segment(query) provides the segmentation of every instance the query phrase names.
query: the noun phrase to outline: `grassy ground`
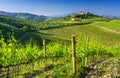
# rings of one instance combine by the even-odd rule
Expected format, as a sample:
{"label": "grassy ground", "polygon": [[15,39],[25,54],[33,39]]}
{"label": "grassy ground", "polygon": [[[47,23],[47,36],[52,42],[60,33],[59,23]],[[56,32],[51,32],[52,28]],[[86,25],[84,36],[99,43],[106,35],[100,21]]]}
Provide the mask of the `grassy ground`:
{"label": "grassy ground", "polygon": [[92,24],[95,25],[104,27],[114,30],[118,32],[120,31],[120,20],[113,20],[110,22],[96,22]]}
{"label": "grassy ground", "polygon": [[[77,73],[78,74],[74,76],[72,72],[72,66],[71,59],[68,60],[68,58],[66,59],[67,58],[47,59],[47,60],[45,59],[38,61],[35,62],[30,64],[31,65],[24,65],[19,68],[21,68],[21,72],[20,72],[14,77],[11,78],[34,78],[32,77],[37,78],[79,78],[80,74],[81,70],[82,72],[81,65],[83,64],[78,64],[83,62],[85,61],[81,60],[87,52],[92,54],[92,53],[96,53],[99,54],[100,52],[104,54],[105,55],[107,55],[106,52],[114,52],[116,56],[120,54],[116,52],[119,52],[119,46],[117,49],[113,50],[113,48],[109,50],[109,48],[102,47],[101,45],[100,45],[89,43],[89,45],[87,44],[89,46],[86,46],[86,43],[83,43],[79,41],[80,43],[77,44],[77,48],[76,50],[77,54],[76,54],[78,58],[77,59],[77,71],[80,71]],[[68,39],[69,40],[71,39],[71,35],[75,34],[78,40],[80,38],[81,41],[88,36],[90,36],[91,41],[92,39],[98,42],[109,46],[113,45],[118,44],[120,43],[120,35],[118,31],[116,30],[117,29],[119,29],[119,23],[118,25],[113,24],[112,26],[111,24],[112,22],[116,23],[120,21],[112,21],[110,22],[100,22],[91,24],[83,25],[67,26],[69,27],[58,28],[45,30],[41,30],[42,33],[28,33],[26,37],[22,40],[24,41],[29,40],[27,39],[33,38],[40,41],[41,44],[42,38],[55,40],[59,40],[63,39],[64,40]],[[64,45],[60,46],[56,44],[56,47],[55,44],[51,44],[53,45],[46,45],[48,46],[47,51],[48,51],[47,55],[50,55],[55,56],[59,55],[59,56],[63,54],[65,55],[69,54],[71,57],[71,49],[62,49],[66,47]],[[114,25],[116,26],[116,29],[110,28],[106,26],[111,25],[111,27]],[[92,59],[93,57],[93,55],[92,56],[88,59]],[[64,50],[68,53],[64,54],[65,53]],[[108,23],[107,25],[104,23]],[[31,51],[31,47],[29,50]],[[103,56],[102,54],[101,56]],[[27,40],[24,40],[25,39]],[[83,57],[82,56],[83,54]]]}
{"label": "grassy ground", "polygon": [[[63,58],[47,58],[49,59],[44,60],[46,59],[42,59],[30,64],[26,65],[21,65],[21,72],[19,72],[19,74],[12,76],[10,77],[13,78],[79,78],[80,74],[81,73],[77,73],[76,75],[73,74],[72,69],[72,63],[69,59]],[[79,63],[78,65],[78,69],[79,69]],[[78,71],[80,70],[76,70]]]}
{"label": "grassy ground", "polygon": [[50,34],[51,35],[65,38],[70,39],[73,34],[78,38],[81,37],[86,38],[88,36],[92,37],[90,38],[98,42],[109,46],[119,44],[120,42],[120,36],[119,32],[117,32],[120,28],[119,22],[120,22],[119,20],[113,20],[115,21],[107,22],[100,22],[91,24],[83,25],[77,25],[70,27],[57,28],[53,29],[45,30],[41,30],[42,33]]}

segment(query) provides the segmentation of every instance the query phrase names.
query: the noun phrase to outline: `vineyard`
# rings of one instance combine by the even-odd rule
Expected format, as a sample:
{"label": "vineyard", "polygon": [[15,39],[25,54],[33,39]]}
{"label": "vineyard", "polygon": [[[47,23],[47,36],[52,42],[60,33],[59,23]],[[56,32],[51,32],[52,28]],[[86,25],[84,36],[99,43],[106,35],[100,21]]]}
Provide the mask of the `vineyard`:
{"label": "vineyard", "polygon": [[95,22],[90,24],[82,25],[75,25],[72,27],[69,26],[69,27],[58,28],[54,29],[44,30],[40,31],[40,32],[48,34],[54,36],[65,38],[70,39],[72,34],[75,34],[78,38],[81,37],[83,38],[88,36],[92,37],[90,38],[100,43],[101,44],[109,46],[119,45],[120,41],[119,38],[120,40],[120,36],[119,32],[120,28],[118,27],[120,27],[119,23],[120,21],[118,20],[113,20],[109,22]]}
{"label": "vineyard", "polygon": [[[80,19],[76,18],[75,21],[71,21],[71,16],[68,20],[68,17],[59,19],[59,20],[54,21],[40,22],[35,22],[24,20],[12,18],[4,17],[1,16],[0,19],[0,31],[1,29],[0,38],[0,78],[29,78],[33,77],[38,78],[59,78],[63,77],[68,78],[79,78],[79,77],[84,78],[86,77],[82,77],[86,74],[86,69],[89,70],[93,67],[101,67],[104,64],[106,64],[105,60],[109,60],[109,58],[112,58],[112,60],[117,59],[119,60],[116,62],[119,62],[120,52],[119,47],[120,49],[120,39],[119,28],[120,30],[119,20],[113,20],[106,18],[100,17],[96,17],[89,19]],[[72,61],[73,55],[72,57],[73,48],[70,46],[72,45],[71,36],[74,34],[76,38],[74,46],[75,56],[74,60],[76,63],[76,70],[73,71],[73,60]],[[104,67],[101,71],[107,72]],[[103,60],[102,65],[99,62]],[[87,71],[89,77],[90,72]],[[99,64],[96,65],[96,63],[99,63]],[[97,68],[95,71],[98,70]]]}
{"label": "vineyard", "polygon": [[[3,77],[7,77],[5,76],[11,77],[9,76],[13,77],[15,75],[10,75],[10,73],[9,73],[12,66],[16,66],[16,65],[20,66],[22,64],[28,64],[35,61],[40,60],[41,62],[41,58],[43,62],[42,62],[44,66],[45,61],[44,56],[44,52],[42,48],[42,47],[37,46],[37,44],[30,42],[23,45],[19,43],[18,44],[14,38],[9,39],[9,41],[7,42],[4,41],[4,38],[1,38],[0,43],[1,44],[0,49],[0,66],[2,71],[5,71],[3,68],[9,68],[9,72],[5,75],[5,72],[3,72],[0,76],[2,76],[2,74],[4,74]],[[94,43],[93,41],[89,41],[80,39],[76,41],[76,60],[77,66],[80,66],[79,69],[83,70],[83,68],[87,65],[89,65],[94,62],[103,59],[103,60],[112,57],[119,58],[120,56],[119,46],[113,48],[109,47],[106,47],[102,45]],[[72,52],[71,46],[70,44],[66,44],[63,42],[60,43],[62,44],[55,42],[53,42],[46,45],[46,58],[53,58],[57,60],[61,60],[61,58],[64,65],[65,63],[69,65],[71,64],[71,60],[72,56],[71,52]],[[67,73],[72,72],[72,69],[71,70],[68,68],[70,70],[65,69],[64,73]],[[49,60],[47,63],[50,63],[50,59],[46,59]],[[58,76],[61,77],[64,75],[62,74]],[[65,76],[68,77],[70,77],[70,75]],[[73,68],[70,65],[69,67],[71,68]],[[88,58],[87,62],[86,59],[86,58]],[[80,75],[78,74],[76,75],[78,75],[77,77]],[[21,75],[20,72],[19,75]],[[78,72],[80,72],[79,70]],[[92,58],[93,57],[95,58]],[[63,58],[65,59],[62,59]],[[71,74],[72,76],[72,73]]]}

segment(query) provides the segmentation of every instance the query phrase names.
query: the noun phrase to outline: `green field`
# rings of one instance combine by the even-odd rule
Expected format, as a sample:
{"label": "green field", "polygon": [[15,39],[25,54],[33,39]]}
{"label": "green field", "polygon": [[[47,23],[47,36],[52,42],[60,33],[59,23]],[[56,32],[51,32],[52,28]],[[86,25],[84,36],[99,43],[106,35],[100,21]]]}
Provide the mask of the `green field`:
{"label": "green field", "polygon": [[[118,20],[113,20],[109,22],[105,20],[108,18],[95,17],[97,18],[86,19],[76,18],[77,21],[73,21],[65,19],[57,20],[58,21],[44,22],[32,22],[23,20],[7,18],[5,17],[0,17],[0,26],[1,34],[5,36],[4,37],[0,37],[0,66],[0,72],[4,75],[2,76],[0,73],[0,77],[3,77],[5,77],[11,72],[15,69],[17,70],[21,69],[21,71],[17,72],[17,74],[10,75],[9,74],[10,78],[16,78],[18,75],[21,78],[28,76],[28,78],[33,76],[37,78],[42,78],[50,77],[57,78],[62,77],[69,78],[73,77],[74,78],[78,78],[86,65],[85,62],[86,62],[86,58],[88,58],[87,63],[91,64],[92,63],[99,61],[102,59],[109,58],[119,58],[120,56],[120,49],[119,51],[120,46],[118,45],[120,42],[120,38],[119,29],[120,29],[119,25],[120,21]],[[76,56],[77,70],[77,74],[75,75],[73,74],[72,67],[72,56],[71,51],[72,53],[71,42],[71,38],[72,34],[76,36]],[[43,39],[46,39],[46,57],[44,57],[44,52]],[[10,38],[5,38],[8,37],[7,33],[8,33]],[[28,67],[32,68],[28,70],[27,67]],[[87,37],[89,37],[89,41],[88,42]],[[13,34],[11,36],[11,33],[15,33]],[[105,45],[100,45],[103,44]],[[118,46],[113,46],[116,45]],[[113,47],[108,47],[111,46]],[[24,64],[26,65],[21,65]]]}
{"label": "green field", "polygon": [[40,32],[52,35],[52,36],[56,36],[69,39],[71,38],[71,35],[75,35],[78,39],[79,37],[86,38],[88,36],[90,36],[91,39],[103,44],[108,45],[110,46],[115,45],[120,43],[120,35],[118,31],[119,29],[120,31],[120,23],[119,25],[120,21],[118,20],[113,20],[115,21],[107,22],[98,22],[90,24],[84,25],[76,25],[68,27],[58,28],[45,30],[41,30]]}
{"label": "green field", "polygon": [[120,32],[120,20],[113,20],[110,22],[96,22],[92,24],[95,25],[104,27],[114,30],[118,32]]}

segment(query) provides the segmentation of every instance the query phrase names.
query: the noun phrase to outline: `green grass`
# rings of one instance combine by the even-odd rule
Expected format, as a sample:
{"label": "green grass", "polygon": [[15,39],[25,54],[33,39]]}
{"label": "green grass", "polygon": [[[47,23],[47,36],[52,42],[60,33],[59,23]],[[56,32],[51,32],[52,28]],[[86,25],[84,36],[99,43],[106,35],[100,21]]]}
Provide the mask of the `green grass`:
{"label": "green grass", "polygon": [[39,31],[45,29],[59,28],[64,27],[72,26],[77,25],[82,25],[94,22],[95,21],[104,21],[109,20],[111,19],[100,17],[95,17],[88,19],[86,19],[76,18],[80,20],[75,21],[62,19],[62,17],[60,20],[44,22],[35,22],[24,20],[12,18],[1,16],[0,17],[0,23],[1,21],[0,27],[1,25],[0,30],[4,31],[3,32],[5,36],[7,32],[8,33],[11,33],[8,31],[11,31],[11,29],[14,29],[13,33],[15,34],[14,36],[18,38],[18,37],[23,34],[21,34],[19,33],[26,32],[34,32]]}
{"label": "green grass", "polygon": [[[0,45],[0,67],[5,66],[9,66],[18,64],[26,62],[32,62],[38,60],[39,58],[43,58],[44,54],[43,51],[44,50],[35,44],[30,42],[23,45],[19,43],[18,44],[14,38],[11,39],[7,42],[6,43],[2,37],[0,40],[1,47]],[[71,49],[71,45],[66,45],[62,43],[61,44],[56,42],[53,42],[46,45],[46,56],[49,57],[56,57],[57,61],[60,62],[62,62],[57,60],[61,60],[65,62],[64,63],[64,64],[57,68],[56,66],[52,65],[50,65],[52,61],[53,60],[46,62],[45,58],[43,61],[43,66],[52,66],[52,69],[49,71],[44,71],[43,74],[39,74],[38,77],[42,77],[47,76],[52,74],[52,77],[60,77],[65,76],[71,78],[74,76],[72,72],[72,65],[70,59],[71,61],[71,54],[72,50]],[[76,41],[76,60],[79,68],[77,69],[80,71],[76,72],[78,73],[82,72],[78,69],[80,69],[84,68],[84,58],[87,56],[89,59],[90,60],[89,63],[92,63],[93,61],[93,57],[95,58],[94,60],[96,61],[107,58],[112,57],[120,58],[120,49],[119,51],[120,46],[117,46],[113,48],[104,46],[91,41],[87,42],[86,40],[82,40],[80,39]],[[23,76],[25,73],[29,73],[27,74],[34,72],[31,70],[24,70],[19,73],[24,73]],[[64,59],[61,59],[61,57],[64,57]],[[65,61],[68,60],[68,63],[66,62]],[[35,68],[37,69],[35,70],[41,70],[39,69]],[[57,64],[55,63],[59,64],[56,62],[53,63]],[[80,75],[78,74],[75,76]],[[48,63],[47,65],[45,64]],[[34,65],[30,66],[31,67]],[[97,57],[94,57],[95,56]],[[50,73],[51,72],[53,73]]]}
{"label": "green grass", "polygon": [[[15,65],[21,63],[33,61],[39,58],[42,58],[44,54],[41,48],[40,49],[37,45],[30,42],[31,43],[27,43],[24,45],[20,45],[22,44],[17,43],[15,39],[10,40],[6,43],[3,38],[0,41],[1,46],[0,48],[1,58],[0,65],[3,66]],[[84,57],[87,54],[91,55],[96,54],[100,55],[107,54],[112,53],[112,51],[109,51],[109,48],[103,46],[98,44],[92,43],[94,42],[89,42],[89,43],[88,45],[86,41],[77,41],[76,49],[77,53],[77,60],[80,61],[81,61],[80,59]],[[52,43],[54,42],[47,44],[46,49],[47,49],[46,56],[49,57],[69,57],[67,58],[71,57],[71,47],[70,45],[66,45],[61,43],[61,44],[56,42]]]}
{"label": "green grass", "polygon": [[[79,37],[87,38],[85,37],[90,36],[90,39],[95,40],[97,42],[101,43],[105,45],[111,46],[116,45],[120,43],[120,34],[105,30],[105,29],[95,26],[98,24],[99,27],[99,23],[103,23],[103,22],[99,22],[97,23],[90,24],[84,25],[76,25],[69,27],[58,28],[45,30],[41,30],[40,32],[52,35],[53,36],[61,37],[64,38],[71,39],[71,35],[75,35],[79,40]],[[104,22],[109,24],[111,25],[111,22]],[[105,25],[101,25],[101,27],[103,26]],[[117,22],[119,22],[118,20]],[[120,26],[116,26],[118,27]],[[115,28],[117,29],[119,28]]]}
{"label": "green grass", "polygon": [[[33,63],[26,65],[20,66],[24,68],[20,71],[22,72],[19,72],[19,75],[15,75],[11,77],[14,78],[22,78],[27,77],[32,78],[30,77],[39,78],[44,78],[48,77],[55,78],[62,78],[60,77],[65,78],[74,78],[72,77],[77,78],[80,76],[79,72],[76,74],[78,75],[74,75],[72,71],[72,65],[71,67],[72,63],[69,59],[69,61],[65,58],[58,58],[60,59],[56,58],[50,58],[45,60],[47,61],[45,62],[44,63],[45,59],[41,59],[37,61],[36,61]],[[78,67],[76,68],[80,69],[80,67],[78,63],[77,65]],[[76,70],[78,71],[80,70]],[[28,67],[25,67],[26,66]],[[27,70],[28,69],[30,70]]]}
{"label": "green grass", "polygon": [[26,45],[20,45],[22,44],[18,43],[17,42],[14,38],[10,39],[6,42],[5,42],[4,38],[1,38],[0,41],[0,46],[1,44],[0,49],[0,58],[1,56],[0,61],[0,66],[3,66],[4,67],[18,64],[30,62],[35,60],[39,58],[42,58],[41,54],[41,50],[40,49],[35,43],[33,45],[31,42],[27,43],[24,44]]}
{"label": "green grass", "polygon": [[[119,28],[119,25],[116,24],[116,28],[112,27],[116,23],[120,21],[112,21],[110,22],[100,22],[91,24],[81,25],[76,25],[70,26],[72,25],[68,23],[64,23],[58,25],[58,27],[59,27],[59,25],[68,26],[66,27],[56,28],[57,26],[55,26],[56,24],[58,23],[55,23],[53,27],[52,24],[53,25],[52,23],[49,27],[49,23],[43,23],[45,24],[39,23],[37,26],[46,24],[46,26],[42,28],[45,29],[49,28],[47,29],[49,30],[41,30],[39,31],[43,33],[35,32],[29,32],[29,34],[23,39],[24,43],[25,44],[21,44],[16,41],[13,37],[13,36],[6,42],[4,38],[0,38],[0,67],[3,67],[15,65],[23,63],[32,62],[34,62],[40,58],[44,58],[43,47],[38,46],[38,44],[36,43],[40,43],[42,46],[42,39],[47,39],[53,41],[46,44],[46,57],[56,57],[57,61],[56,61],[53,63],[52,59],[49,59],[47,62],[45,58],[40,66],[43,67],[43,72],[38,74],[37,75],[38,78],[41,77],[45,78],[50,75],[53,77],[57,77],[56,78],[65,76],[66,77],[71,78],[74,76],[72,72],[72,70],[71,57],[72,57],[71,53],[72,51],[71,46],[70,38],[71,40],[71,35],[75,34],[77,39],[76,42],[76,58],[78,69],[77,73],[80,73],[81,71],[85,66],[84,61],[85,61],[85,57],[88,57],[89,59],[89,63],[91,63],[94,61],[92,60],[97,61],[103,59],[112,57],[119,58],[120,56],[120,46],[118,45],[120,42],[120,34],[110,31],[108,31],[99,27],[104,27],[109,28],[115,30]],[[39,71],[39,65],[36,65],[34,69],[35,70],[25,70],[21,71],[23,77],[26,74],[33,73],[34,75],[34,71]],[[89,43],[86,39],[87,36],[90,36],[90,40]],[[64,61],[64,65],[63,65],[56,67],[59,63],[62,63],[62,65]],[[48,71],[44,71],[46,70],[46,66],[48,70],[48,67],[52,68],[52,69]],[[110,46],[114,46],[112,45],[116,45],[118,46],[111,47],[107,47]],[[109,24],[111,24],[111,28],[106,26],[110,25]],[[35,41],[29,41],[31,38]],[[55,27],[55,29],[48,29],[50,28]],[[60,58],[59,60],[59,57],[64,57],[64,59]],[[14,28],[15,27],[10,27],[10,29]],[[111,22],[114,22],[112,26]],[[100,25],[99,23],[104,23]],[[110,23],[108,24],[104,24],[106,23]],[[103,46],[105,45],[109,45],[107,46]],[[29,67],[33,67],[33,64],[32,66]],[[6,25],[5,29],[7,27]],[[100,45],[103,44],[105,44],[104,45]],[[28,39],[28,42],[25,41],[27,41]],[[68,44],[65,43],[70,43]],[[65,61],[68,60],[67,62]]]}
{"label": "green grass", "polygon": [[110,22],[96,22],[92,24],[95,25],[104,27],[114,30],[118,32],[120,32],[120,20],[113,20]]}

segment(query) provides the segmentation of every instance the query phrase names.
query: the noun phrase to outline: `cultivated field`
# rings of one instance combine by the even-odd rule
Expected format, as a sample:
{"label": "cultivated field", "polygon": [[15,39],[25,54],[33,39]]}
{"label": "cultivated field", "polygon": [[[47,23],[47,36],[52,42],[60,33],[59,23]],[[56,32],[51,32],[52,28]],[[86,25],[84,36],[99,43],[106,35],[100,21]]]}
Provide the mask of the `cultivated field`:
{"label": "cultivated field", "polygon": [[96,22],[91,24],[83,25],[76,25],[68,27],[59,28],[44,30],[40,31],[43,33],[49,34],[53,36],[56,36],[65,38],[70,39],[72,34],[76,35],[77,38],[81,37],[83,38],[87,38],[85,37],[90,36],[91,39],[103,44],[110,46],[115,45],[120,43],[120,32],[119,34],[120,27],[120,23],[119,25],[120,21],[118,20],[114,20],[110,22]]}

